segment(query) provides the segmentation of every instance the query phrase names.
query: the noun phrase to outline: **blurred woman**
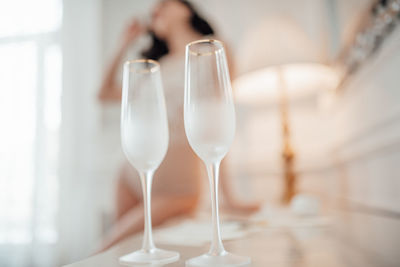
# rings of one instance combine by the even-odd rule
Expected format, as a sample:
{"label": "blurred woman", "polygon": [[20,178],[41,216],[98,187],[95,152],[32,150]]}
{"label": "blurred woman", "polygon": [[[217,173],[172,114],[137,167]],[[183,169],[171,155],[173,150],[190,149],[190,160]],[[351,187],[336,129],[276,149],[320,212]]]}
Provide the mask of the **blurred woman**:
{"label": "blurred woman", "polygon": [[[106,73],[99,95],[100,101],[121,101],[121,87],[117,73],[120,66],[128,49],[141,34],[149,32],[152,42],[150,48],[143,52],[141,56],[160,61],[169,123],[170,138],[168,151],[163,162],[155,173],[152,188],[152,219],[153,225],[157,225],[174,216],[191,213],[196,207],[201,193],[201,179],[205,177],[200,177],[201,161],[190,148],[184,131],[183,114],[184,72],[184,56],[186,44],[195,40],[209,38],[214,35],[214,31],[207,21],[203,19],[190,3],[184,0],[165,0],[158,3],[152,13],[150,28],[149,31],[135,19],[124,33],[121,46]],[[124,238],[143,229],[143,210],[140,180],[136,171],[126,162],[121,169],[117,190],[117,223],[106,239],[102,249],[107,249]],[[224,174],[225,167],[221,169],[221,182],[226,201],[231,207],[244,211],[252,211],[257,209],[258,205],[244,205],[235,199],[225,183]],[[234,67],[230,66],[231,72]]]}

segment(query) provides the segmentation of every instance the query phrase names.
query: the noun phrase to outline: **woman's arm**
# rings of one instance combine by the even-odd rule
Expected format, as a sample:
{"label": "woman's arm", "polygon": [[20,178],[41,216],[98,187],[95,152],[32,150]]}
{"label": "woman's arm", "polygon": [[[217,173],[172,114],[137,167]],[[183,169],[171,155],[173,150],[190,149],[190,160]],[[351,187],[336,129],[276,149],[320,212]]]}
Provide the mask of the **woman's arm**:
{"label": "woman's arm", "polygon": [[132,43],[142,33],[143,29],[137,20],[134,20],[127,28],[124,33],[122,42],[119,48],[110,65],[106,71],[105,76],[100,89],[98,96],[101,101],[119,101],[121,98],[121,88],[120,83],[116,81],[116,77],[118,70],[129,47]]}

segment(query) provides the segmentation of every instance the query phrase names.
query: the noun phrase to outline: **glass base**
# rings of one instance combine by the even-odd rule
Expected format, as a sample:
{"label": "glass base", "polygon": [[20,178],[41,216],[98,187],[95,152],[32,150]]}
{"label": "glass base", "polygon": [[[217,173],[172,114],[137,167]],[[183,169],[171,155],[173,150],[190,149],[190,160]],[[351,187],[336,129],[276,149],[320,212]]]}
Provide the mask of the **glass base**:
{"label": "glass base", "polygon": [[178,260],[180,256],[178,252],[164,250],[155,248],[150,251],[139,250],[121,257],[119,259],[120,264],[129,266],[136,265],[141,265],[150,264],[161,265],[170,263],[174,262]]}
{"label": "glass base", "polygon": [[187,260],[185,266],[188,267],[212,266],[224,267],[231,266],[250,266],[252,260],[248,257],[240,256],[225,252],[224,254],[217,256],[216,256],[209,254],[203,254],[203,255]]}

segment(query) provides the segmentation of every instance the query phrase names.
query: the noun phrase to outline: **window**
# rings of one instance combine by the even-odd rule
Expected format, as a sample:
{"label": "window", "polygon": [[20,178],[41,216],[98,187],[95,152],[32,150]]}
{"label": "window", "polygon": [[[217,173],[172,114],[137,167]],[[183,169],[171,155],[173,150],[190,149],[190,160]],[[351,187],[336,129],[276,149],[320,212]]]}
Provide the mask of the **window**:
{"label": "window", "polygon": [[62,60],[59,37],[62,18],[62,5],[61,0],[15,0],[0,2],[0,144],[0,265],[13,266],[9,254],[5,255],[3,248],[7,245],[15,247],[44,243],[49,244],[56,242],[57,238],[56,226],[57,194],[58,137],[61,118],[60,98],[61,94],[61,74]]}

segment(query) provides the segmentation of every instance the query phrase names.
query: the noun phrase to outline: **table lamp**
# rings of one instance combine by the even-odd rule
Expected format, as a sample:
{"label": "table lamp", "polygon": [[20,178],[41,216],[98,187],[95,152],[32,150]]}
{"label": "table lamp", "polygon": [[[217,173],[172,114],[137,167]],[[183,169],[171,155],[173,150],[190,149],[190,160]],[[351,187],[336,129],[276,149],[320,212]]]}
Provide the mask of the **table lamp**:
{"label": "table lamp", "polygon": [[[295,100],[315,94],[319,90],[335,89],[339,81],[337,73],[328,65],[317,63],[315,50],[305,34],[296,23],[288,19],[280,18],[261,23],[259,27],[254,29],[247,40],[249,44],[245,51],[252,51],[253,54],[243,57],[247,59],[246,63],[250,71],[246,71],[233,81],[234,92],[237,102],[241,103],[260,104],[277,103],[279,107],[283,142],[282,147],[284,188],[281,200],[285,205],[290,202],[296,192],[296,181],[297,177],[294,165],[296,154],[291,142],[291,131],[288,118],[288,111],[289,99]],[[258,46],[250,48],[252,44]],[[250,63],[252,57],[254,64]]]}

